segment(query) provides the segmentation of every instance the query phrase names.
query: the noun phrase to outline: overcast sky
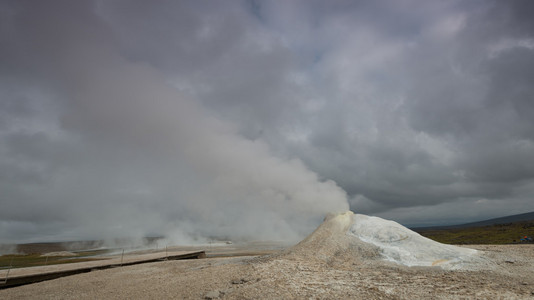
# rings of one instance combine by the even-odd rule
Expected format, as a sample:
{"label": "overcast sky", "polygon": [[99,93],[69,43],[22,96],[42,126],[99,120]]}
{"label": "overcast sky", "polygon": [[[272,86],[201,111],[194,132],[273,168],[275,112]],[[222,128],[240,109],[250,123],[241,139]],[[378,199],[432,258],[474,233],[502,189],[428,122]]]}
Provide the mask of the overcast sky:
{"label": "overcast sky", "polygon": [[384,217],[410,225],[451,224],[534,211],[534,1],[282,1],[44,1],[0,0],[0,242],[70,240],[163,234],[180,243],[199,237],[222,236],[232,238],[299,239],[318,225],[326,213],[347,210]]}

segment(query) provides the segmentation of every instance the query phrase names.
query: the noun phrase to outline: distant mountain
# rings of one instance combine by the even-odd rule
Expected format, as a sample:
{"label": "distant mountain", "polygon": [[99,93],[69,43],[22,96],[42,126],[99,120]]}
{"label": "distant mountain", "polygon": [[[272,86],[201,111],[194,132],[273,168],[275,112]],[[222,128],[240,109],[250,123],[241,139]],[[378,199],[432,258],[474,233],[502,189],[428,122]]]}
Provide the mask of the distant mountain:
{"label": "distant mountain", "polygon": [[450,244],[507,244],[526,243],[521,240],[525,237],[534,237],[534,212],[514,215],[458,225],[414,228],[411,229],[426,237],[441,243]]}
{"label": "distant mountain", "polygon": [[458,225],[455,226],[462,228],[463,227],[475,227],[482,226],[495,225],[509,223],[534,220],[534,212],[528,212],[530,213],[525,213],[521,214],[513,215],[497,218],[487,220],[483,221],[469,223]]}
{"label": "distant mountain", "polygon": [[525,213],[496,218],[475,222],[456,225],[441,226],[423,227],[411,228],[417,231],[426,230],[454,229],[474,227],[478,227],[495,225],[502,224],[518,222],[529,221],[534,221],[534,212]]}

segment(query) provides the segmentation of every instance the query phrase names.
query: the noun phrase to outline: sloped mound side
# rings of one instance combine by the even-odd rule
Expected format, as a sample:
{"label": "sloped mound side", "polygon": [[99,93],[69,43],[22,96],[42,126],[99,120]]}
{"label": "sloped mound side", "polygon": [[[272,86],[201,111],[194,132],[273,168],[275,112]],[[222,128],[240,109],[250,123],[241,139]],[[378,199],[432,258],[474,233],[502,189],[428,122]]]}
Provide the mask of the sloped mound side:
{"label": "sloped mound side", "polygon": [[479,258],[477,250],[458,247],[439,243],[422,236],[415,232],[393,221],[387,220],[381,218],[368,216],[360,214],[356,214],[352,216],[351,225],[347,232],[348,236],[355,237],[366,243],[371,244],[379,248],[384,259],[390,261],[408,266],[441,266],[447,269],[456,269],[464,267],[468,264],[476,262]]}
{"label": "sloped mound side", "polygon": [[328,263],[365,262],[384,260],[407,266],[439,266],[445,269],[471,268],[476,263],[481,262],[478,251],[439,243],[424,237],[393,221],[349,212],[328,215],[320,226],[311,234],[295,246],[285,251],[283,255],[287,258],[323,260]]}
{"label": "sloped mound side", "polygon": [[354,214],[350,210],[344,213],[332,214],[327,215],[321,225],[311,234],[299,243],[286,251],[283,256],[293,256],[306,259],[317,259],[329,262],[336,260],[341,263],[348,260],[355,262],[362,260],[373,259],[380,259],[379,248],[369,243],[365,243],[356,237],[347,235],[348,230],[351,228]]}

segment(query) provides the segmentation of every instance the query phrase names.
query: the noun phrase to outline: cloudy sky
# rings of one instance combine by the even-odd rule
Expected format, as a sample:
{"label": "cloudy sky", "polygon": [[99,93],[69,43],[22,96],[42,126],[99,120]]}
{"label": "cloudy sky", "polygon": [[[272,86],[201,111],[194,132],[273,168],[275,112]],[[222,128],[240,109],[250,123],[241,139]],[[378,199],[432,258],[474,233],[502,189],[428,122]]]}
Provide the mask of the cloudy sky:
{"label": "cloudy sky", "polygon": [[198,237],[221,236],[232,238],[298,239],[316,227],[327,212],[347,210],[389,218],[409,225],[450,224],[534,211],[534,1],[340,1],[129,1],[46,1],[0,0],[0,242],[48,241],[164,234],[182,243]]}

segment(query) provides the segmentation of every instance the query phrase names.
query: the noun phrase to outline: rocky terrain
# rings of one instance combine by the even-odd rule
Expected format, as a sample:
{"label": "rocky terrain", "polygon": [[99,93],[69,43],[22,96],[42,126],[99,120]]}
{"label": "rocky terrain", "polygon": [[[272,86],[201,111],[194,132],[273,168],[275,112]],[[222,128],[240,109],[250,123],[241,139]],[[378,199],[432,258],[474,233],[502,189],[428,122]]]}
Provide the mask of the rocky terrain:
{"label": "rocky terrain", "polygon": [[188,299],[493,299],[534,299],[534,245],[478,245],[468,247],[476,250],[476,259],[452,268],[445,267],[439,263],[435,266],[409,266],[384,259],[381,249],[368,243],[364,243],[346,233],[352,224],[349,217],[334,216],[326,220],[314,233],[297,245],[269,255],[259,256],[222,257],[197,260],[167,261],[96,271],[14,288],[0,290],[0,299],[157,299],[165,298]]}

